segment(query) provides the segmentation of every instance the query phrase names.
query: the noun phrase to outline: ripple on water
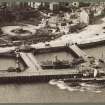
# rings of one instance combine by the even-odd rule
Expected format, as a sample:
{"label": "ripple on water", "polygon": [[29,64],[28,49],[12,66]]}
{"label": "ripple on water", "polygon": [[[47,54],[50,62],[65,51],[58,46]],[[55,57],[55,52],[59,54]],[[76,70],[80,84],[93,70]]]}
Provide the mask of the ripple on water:
{"label": "ripple on water", "polygon": [[58,80],[55,79],[51,80],[49,82],[50,85],[58,86],[57,87],[62,90],[67,90],[71,92],[75,91],[79,92],[77,91],[82,92],[90,92],[101,93],[103,88],[105,88],[105,84],[91,83],[73,83],[69,82],[71,83],[67,82],[67,83],[62,80]]}

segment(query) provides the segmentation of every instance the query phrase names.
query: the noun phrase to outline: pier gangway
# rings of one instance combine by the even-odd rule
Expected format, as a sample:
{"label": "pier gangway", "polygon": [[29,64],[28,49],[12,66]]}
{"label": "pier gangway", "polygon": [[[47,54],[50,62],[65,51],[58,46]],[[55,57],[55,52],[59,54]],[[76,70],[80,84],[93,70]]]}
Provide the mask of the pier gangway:
{"label": "pier gangway", "polygon": [[20,55],[23,60],[28,67],[29,68],[33,69],[34,70],[41,70],[40,64],[38,62],[35,58],[35,56],[31,53],[22,53],[21,51]]}
{"label": "pier gangway", "polygon": [[87,59],[88,55],[75,44],[71,45],[68,46],[71,51],[72,49],[73,53],[75,53],[78,57],[82,57],[85,61]]}
{"label": "pier gangway", "polygon": [[32,53],[28,53],[28,56],[34,64],[37,69],[38,70],[42,70],[42,69],[39,63],[36,59],[34,55]]}

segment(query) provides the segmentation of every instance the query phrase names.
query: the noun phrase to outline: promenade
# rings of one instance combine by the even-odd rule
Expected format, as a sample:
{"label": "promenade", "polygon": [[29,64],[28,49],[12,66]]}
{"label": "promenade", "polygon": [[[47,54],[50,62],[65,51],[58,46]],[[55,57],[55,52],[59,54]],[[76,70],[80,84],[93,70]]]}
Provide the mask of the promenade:
{"label": "promenade", "polygon": [[[101,23],[100,24],[90,25],[83,29],[81,32],[77,33],[70,34],[61,36],[61,37],[56,39],[49,42],[44,42],[46,43],[41,42],[36,44],[31,44],[30,46],[33,48],[37,49],[49,47],[53,47],[64,46],[68,43],[71,45],[76,43],[77,45],[81,44],[92,43],[96,42],[103,41],[105,40],[105,18],[103,18]],[[15,46],[11,47],[0,47],[0,53],[4,53],[15,50],[17,47]],[[45,46],[48,45],[50,46]]]}

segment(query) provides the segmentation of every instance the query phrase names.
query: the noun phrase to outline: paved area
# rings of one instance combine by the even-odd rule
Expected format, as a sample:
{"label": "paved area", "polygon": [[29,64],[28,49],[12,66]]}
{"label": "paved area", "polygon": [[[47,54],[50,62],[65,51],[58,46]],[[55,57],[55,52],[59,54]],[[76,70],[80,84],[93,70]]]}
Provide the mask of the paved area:
{"label": "paved area", "polygon": [[[36,44],[32,44],[31,47],[36,48],[41,48],[50,47],[63,46],[67,44],[65,43],[71,43],[69,44],[76,43],[81,44],[93,42],[103,40],[105,40],[105,28],[104,30],[105,24],[105,18],[102,19],[103,22],[99,24],[91,25],[88,26],[81,31],[82,32],[76,33],[65,35],[57,39],[53,40],[49,42],[42,43],[42,42]],[[5,47],[7,48],[0,47],[0,53],[9,52],[7,51],[13,50],[17,47]],[[45,45],[50,45],[48,46]]]}

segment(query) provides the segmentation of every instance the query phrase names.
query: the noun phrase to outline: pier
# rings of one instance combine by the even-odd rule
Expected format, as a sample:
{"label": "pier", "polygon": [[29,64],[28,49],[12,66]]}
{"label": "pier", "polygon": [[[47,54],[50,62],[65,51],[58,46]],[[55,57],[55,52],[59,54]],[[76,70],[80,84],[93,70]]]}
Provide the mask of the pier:
{"label": "pier", "polygon": [[33,53],[20,53],[20,55],[21,57],[28,67],[29,68],[33,70],[41,70],[42,69],[39,64],[37,60],[36,60],[34,55],[31,54]]}
{"label": "pier", "polygon": [[26,83],[31,82],[29,83],[34,82],[44,82],[48,81],[52,79],[58,79],[62,80],[62,79],[67,82],[91,82],[100,83],[104,83],[105,81],[105,76],[101,77],[92,78],[94,77],[88,78],[81,78],[82,76],[82,74],[80,74],[79,75],[78,70],[69,69],[67,70],[61,70],[63,71],[59,70],[45,70],[33,72],[26,72],[16,73],[12,72],[10,73],[4,72],[2,73],[1,71],[0,76],[0,83],[12,83],[10,82],[19,83],[17,82],[21,83],[25,83],[26,81]]}
{"label": "pier", "polygon": [[77,55],[78,57],[82,57],[85,61],[86,60],[88,56],[84,51],[80,49],[77,45],[73,44],[74,45],[69,45],[68,48],[73,51],[73,53]]}
{"label": "pier", "polygon": [[32,71],[31,68],[29,68],[25,71],[20,73],[14,72],[0,72],[0,83],[6,83],[4,82],[8,83],[11,82],[9,83],[14,82],[20,82],[20,83],[24,82],[22,83],[27,82],[40,82],[40,81],[44,82],[48,81],[52,79],[59,79],[63,78],[61,79],[68,78],[73,78],[75,76],[80,76],[80,74],[78,74],[78,70],[73,69],[69,69],[65,70],[66,69],[58,70],[53,69],[51,70],[40,70]]}

